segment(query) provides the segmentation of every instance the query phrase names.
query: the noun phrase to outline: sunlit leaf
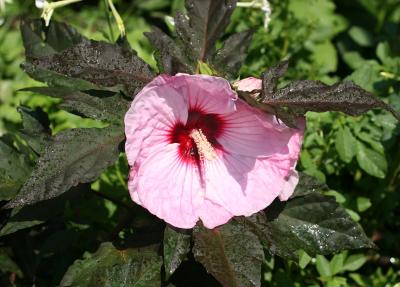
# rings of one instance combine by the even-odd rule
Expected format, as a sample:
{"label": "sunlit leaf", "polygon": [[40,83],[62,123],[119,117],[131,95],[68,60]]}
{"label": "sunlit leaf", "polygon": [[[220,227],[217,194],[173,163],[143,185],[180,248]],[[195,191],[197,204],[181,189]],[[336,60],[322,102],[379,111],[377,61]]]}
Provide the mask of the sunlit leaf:
{"label": "sunlit leaf", "polygon": [[351,161],[355,155],[357,150],[357,141],[353,135],[348,127],[340,127],[336,134],[336,138],[335,143],[336,149],[340,157],[343,161],[347,163],[351,162]]}
{"label": "sunlit leaf", "polygon": [[376,177],[380,178],[384,178],[386,174],[387,170],[387,163],[386,158],[382,154],[375,151],[367,147],[363,143],[358,142],[357,147],[357,151],[356,158],[357,156],[357,161],[362,169],[369,174]]}

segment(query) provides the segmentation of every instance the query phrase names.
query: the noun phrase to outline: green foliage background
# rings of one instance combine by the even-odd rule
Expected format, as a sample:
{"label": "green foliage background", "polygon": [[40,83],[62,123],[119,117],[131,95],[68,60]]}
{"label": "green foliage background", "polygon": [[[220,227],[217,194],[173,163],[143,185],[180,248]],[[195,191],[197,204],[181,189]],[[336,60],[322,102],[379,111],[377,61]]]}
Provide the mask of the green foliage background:
{"label": "green foliage background", "polygon": [[[273,257],[268,258],[263,265],[263,285],[268,286],[395,286],[400,282],[400,220],[400,125],[388,112],[372,111],[361,117],[352,118],[339,113],[307,113],[307,131],[298,169],[327,183],[332,190],[327,191],[362,225],[368,235],[379,246],[377,250],[345,252],[331,256],[311,258],[302,252],[298,264]],[[258,8],[237,8],[227,33],[253,29],[255,33],[246,62],[241,71],[241,77],[260,75],[267,68],[283,59],[290,59],[291,65],[286,79],[315,79],[330,84],[341,79],[350,79],[393,106],[400,113],[400,1],[394,0],[276,0],[270,1],[273,14],[268,30],[263,27],[264,13]],[[94,252],[101,241],[127,237],[120,227],[121,222],[129,221],[132,227],[139,228],[145,225],[147,218],[132,219],[124,208],[106,198],[111,197],[128,206],[130,201],[127,191],[127,164],[122,156],[117,164],[108,170],[91,187],[103,196],[87,194],[84,200],[72,200],[59,211],[67,227],[47,235],[45,240],[34,232],[41,230],[40,225],[31,230],[21,230],[16,237],[0,237],[0,285],[29,286],[34,280],[40,286],[54,286],[59,283],[68,266],[85,252]],[[28,77],[19,67],[25,56],[19,30],[19,20],[21,16],[39,17],[40,12],[31,2],[13,0],[0,15],[0,135],[11,134],[22,126],[17,106],[39,107],[48,112],[53,134],[70,127],[93,127],[99,123],[58,110],[56,100],[37,94],[17,91],[22,88],[41,85]],[[154,25],[166,30],[172,27],[167,17],[183,7],[183,0],[149,0],[145,1],[114,1],[126,25],[128,40],[141,58],[156,68],[152,47],[142,34]],[[89,38],[115,41],[118,34],[116,26],[105,10],[103,1],[85,1],[56,11],[53,18],[70,23]],[[10,245],[20,247],[21,255],[11,252]],[[26,222],[26,227],[35,225],[39,222]],[[8,199],[5,192],[0,200]],[[3,228],[0,235],[7,235]]]}

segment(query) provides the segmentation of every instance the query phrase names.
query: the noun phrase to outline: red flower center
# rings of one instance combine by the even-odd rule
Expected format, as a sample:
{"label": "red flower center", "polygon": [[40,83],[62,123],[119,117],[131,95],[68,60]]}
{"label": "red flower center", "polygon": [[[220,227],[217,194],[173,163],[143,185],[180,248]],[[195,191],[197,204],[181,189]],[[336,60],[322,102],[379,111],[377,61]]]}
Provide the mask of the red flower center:
{"label": "red flower center", "polygon": [[186,124],[179,122],[175,124],[170,133],[170,143],[179,143],[179,152],[182,160],[189,162],[193,162],[198,163],[201,158],[198,145],[195,143],[195,139],[193,137],[193,131],[197,130],[201,132],[214,149],[220,149],[221,147],[217,141],[218,136],[220,136],[223,131],[224,125],[223,119],[217,114],[207,114],[198,109],[190,109],[188,115],[188,119]]}

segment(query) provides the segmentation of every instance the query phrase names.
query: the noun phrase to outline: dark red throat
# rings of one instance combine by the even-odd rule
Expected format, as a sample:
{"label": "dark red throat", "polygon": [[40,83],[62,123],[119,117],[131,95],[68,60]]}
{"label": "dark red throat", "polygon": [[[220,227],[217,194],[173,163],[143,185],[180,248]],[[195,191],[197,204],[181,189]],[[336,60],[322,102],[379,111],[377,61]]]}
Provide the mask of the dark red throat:
{"label": "dark red throat", "polygon": [[222,118],[216,114],[207,114],[199,109],[190,109],[188,115],[188,120],[186,124],[179,122],[176,123],[170,132],[170,143],[179,143],[179,151],[182,161],[199,164],[200,158],[196,145],[190,134],[195,129],[201,130],[206,137],[209,143],[216,149],[220,149],[217,139],[222,133],[225,124]]}

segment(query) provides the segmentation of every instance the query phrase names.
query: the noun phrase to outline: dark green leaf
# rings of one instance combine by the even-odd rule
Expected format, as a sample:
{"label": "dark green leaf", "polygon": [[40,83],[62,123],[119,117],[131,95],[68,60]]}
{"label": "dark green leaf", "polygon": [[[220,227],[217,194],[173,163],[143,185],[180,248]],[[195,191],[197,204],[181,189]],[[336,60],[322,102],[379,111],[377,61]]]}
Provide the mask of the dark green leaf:
{"label": "dark green leaf", "polygon": [[98,120],[103,120],[117,124],[121,124],[124,116],[128,108],[130,103],[117,93],[117,94],[105,91],[93,91],[91,92],[96,93],[100,96],[98,97],[90,95],[90,91],[83,92],[56,87],[31,87],[23,90],[39,93],[64,100],[59,106],[66,111]]}
{"label": "dark green leaf", "polygon": [[29,175],[31,171],[32,167],[26,154],[22,154],[13,147],[8,145],[4,141],[0,140],[0,200],[9,200],[13,198],[17,193],[24,182]]}
{"label": "dark green leaf", "polygon": [[175,230],[167,225],[164,232],[164,264],[167,278],[175,272],[175,271],[180,265],[187,255],[190,250],[191,238],[191,234],[183,230]]}
{"label": "dark green leaf", "polygon": [[366,236],[361,227],[353,221],[345,210],[337,204],[333,197],[326,196],[316,193],[309,193],[302,196],[298,196],[292,197],[288,202],[276,202],[266,209],[266,213],[262,212],[250,217],[237,219],[246,224],[262,240],[272,254],[276,254],[286,259],[298,261],[298,251],[301,249],[311,256],[318,254],[329,254],[349,249],[366,248],[371,248],[375,246]]}
{"label": "dark green leaf", "polygon": [[350,271],[355,271],[357,270],[367,262],[366,258],[364,254],[356,254],[348,257],[345,262],[343,268],[343,270]]}
{"label": "dark green leaf", "polygon": [[6,224],[0,231],[0,236],[3,236],[11,234],[24,229],[39,225],[45,222],[46,221],[34,219],[28,219],[26,220],[16,221],[12,221]]}
{"label": "dark green leaf", "polygon": [[333,275],[329,262],[325,257],[321,255],[317,255],[316,258],[316,268],[320,276],[325,277],[329,277]]}
{"label": "dark green leaf", "polygon": [[51,87],[64,87],[68,89],[77,90],[99,90],[102,89],[98,86],[85,80],[80,79],[76,79],[62,75],[58,73],[36,66],[28,62],[26,62],[21,64],[21,68],[31,77],[36,80],[45,83]]}
{"label": "dark green leaf", "polygon": [[366,197],[357,197],[356,202],[358,212],[363,212],[370,208],[372,206],[371,199]]}
{"label": "dark green leaf", "polygon": [[7,222],[0,230],[0,236],[4,236],[18,231],[24,229],[28,228],[44,223],[49,220],[53,220],[59,216],[64,214],[65,206],[66,202],[74,197],[78,194],[79,190],[74,188],[69,192],[65,193],[59,197],[39,202],[38,203],[20,208],[13,209],[10,217]]}
{"label": "dark green leaf", "polygon": [[159,287],[161,284],[161,277],[160,273],[162,262],[161,257],[157,255],[157,250],[158,246],[151,246],[144,248],[131,248],[118,250],[111,243],[107,242],[101,244],[98,250],[93,254],[87,254],[84,259],[75,261],[64,276],[60,284],[61,287],[73,286],[76,287],[90,287],[94,286],[99,287],[103,286],[114,287]]}
{"label": "dark green leaf", "polygon": [[218,50],[212,58],[211,63],[212,67],[223,74],[231,78],[236,78],[239,70],[246,56],[246,52],[251,42],[252,31],[245,31],[243,32],[234,34],[227,38],[222,48]]}
{"label": "dark green leaf", "polygon": [[33,64],[42,69],[46,69],[68,77],[88,81],[97,85],[105,87],[119,87],[130,96],[132,96],[147,83],[151,81],[154,76],[150,69],[150,67],[133,53],[118,45],[90,40],[85,40],[57,54],[30,59]]}
{"label": "dark green leaf", "polygon": [[8,250],[4,248],[0,249],[0,272],[2,273],[6,273],[10,272],[15,273],[20,277],[22,277],[22,273],[20,269],[17,264],[13,261],[10,255],[11,252],[8,252]]}
{"label": "dark green leaf", "polygon": [[264,260],[264,255],[262,247],[256,235],[235,221],[233,221],[217,229],[210,230],[198,225],[193,231],[194,241],[193,253],[196,260],[200,262],[206,269],[210,273],[225,287],[232,287],[261,286],[261,264]]}
{"label": "dark green leaf", "polygon": [[311,262],[312,258],[303,250],[299,250],[299,259],[298,263],[301,268],[303,269]]}
{"label": "dark green leaf", "polygon": [[347,163],[351,162],[356,153],[357,147],[357,141],[353,135],[348,127],[340,127],[336,134],[335,146],[338,153],[340,157],[343,161]]}
{"label": "dark green leaf", "polygon": [[347,255],[346,252],[341,252],[341,253],[334,255],[330,262],[330,269],[333,275],[337,274],[341,272],[343,267],[344,261]]}
{"label": "dark green leaf", "polygon": [[356,155],[357,161],[362,169],[369,174],[376,177],[381,178],[385,178],[387,170],[387,163],[386,159],[384,155],[374,150],[367,147],[359,141],[357,144],[357,153]]}
{"label": "dark green leaf", "polygon": [[22,118],[23,128],[21,131],[21,135],[31,148],[38,154],[42,154],[46,145],[50,141],[50,137],[51,133],[49,126],[50,123],[47,114],[40,109],[36,109],[35,111],[29,109],[25,107],[19,107],[18,111],[20,112]]}
{"label": "dark green leaf", "polygon": [[102,129],[73,129],[60,132],[55,136],[46,148],[42,156],[38,159],[37,164],[30,177],[25,183],[16,197],[5,206],[9,208],[31,204],[39,201],[52,198],[61,194],[80,183],[86,183],[95,180],[101,173],[105,169],[110,166],[117,160],[119,153],[118,146],[124,138],[124,134],[120,127],[112,126]]}
{"label": "dark green leaf", "polygon": [[26,57],[29,59],[54,54],[81,42],[85,38],[81,35],[73,28],[63,23],[59,23],[53,20],[47,28],[43,21],[39,19],[35,20],[23,20],[21,23],[21,32],[25,50]]}
{"label": "dark green leaf", "polygon": [[373,46],[374,42],[373,37],[370,32],[363,28],[358,26],[352,26],[348,32],[350,37],[359,45],[363,47],[368,47]]}
{"label": "dark green leaf", "polygon": [[306,195],[310,193],[325,191],[329,189],[327,185],[325,183],[321,182],[314,177],[306,174],[303,172],[299,172],[299,181],[291,198],[293,198]]}

